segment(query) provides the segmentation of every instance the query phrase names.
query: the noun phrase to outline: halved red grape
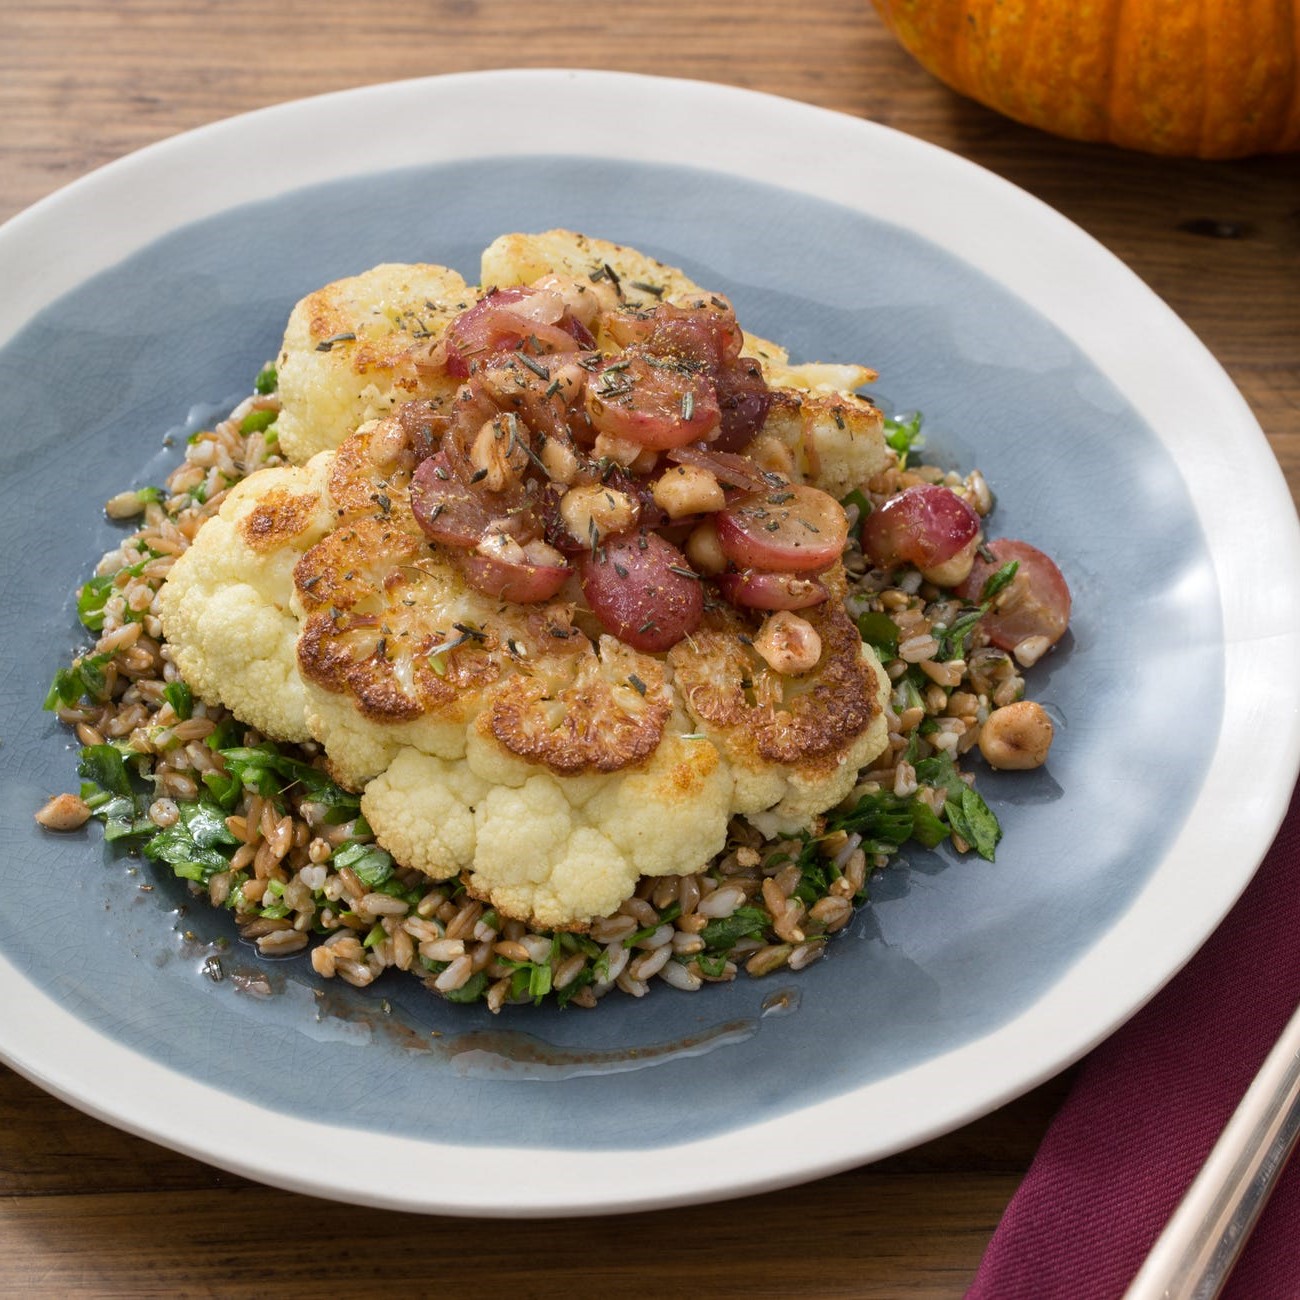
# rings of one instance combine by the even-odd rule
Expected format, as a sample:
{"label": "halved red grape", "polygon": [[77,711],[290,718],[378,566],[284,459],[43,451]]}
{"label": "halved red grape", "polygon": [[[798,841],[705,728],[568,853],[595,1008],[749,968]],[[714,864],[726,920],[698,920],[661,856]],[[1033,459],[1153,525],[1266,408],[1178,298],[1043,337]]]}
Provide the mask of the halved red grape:
{"label": "halved red grape", "polygon": [[444,336],[447,373],[457,378],[468,377],[472,365],[500,352],[523,350],[535,355],[573,350],[592,346],[590,332],[566,314],[563,301],[556,293],[539,294],[529,288],[512,288],[493,291],[450,322]]}
{"label": "halved red grape", "polygon": [[586,412],[592,424],[600,432],[655,450],[671,448],[707,438],[717,427],[721,416],[713,381],[699,371],[671,359],[629,349],[589,380],[586,390]]}
{"label": "halved red grape", "polygon": [[729,303],[713,296],[689,308],[662,303],[649,313],[614,314],[607,318],[606,329],[620,346],[641,345],[647,351],[665,357],[672,357],[701,368],[713,383],[720,411],[715,441],[719,449],[737,453],[750,442],[762,426],[772,400],[760,365],[755,359],[740,356],[744,336]]}
{"label": "halved red grape", "polygon": [[725,598],[734,605],[763,610],[797,610],[820,604],[829,598],[829,592],[823,583],[816,578],[794,573],[773,573],[750,570],[724,572],[717,577],[718,587]]}
{"label": "halved red grape", "polygon": [[722,451],[739,452],[752,441],[764,424],[772,402],[772,396],[758,361],[746,357],[741,357],[724,365],[715,378],[721,414],[719,430],[714,444]]}
{"label": "halved red grape", "polygon": [[995,558],[991,561],[978,556],[967,579],[954,590],[961,599],[976,603],[982,601],[984,585],[1007,562],[1017,561],[1017,572],[980,623],[994,645],[1009,652],[1028,637],[1044,636],[1050,646],[1058,641],[1068,627],[1072,603],[1069,588],[1059,568],[1045,553],[1028,543],[1013,539],[997,539],[988,543],[987,549]]}
{"label": "halved red grape", "polygon": [[806,485],[793,484],[748,494],[715,516],[718,537],[724,553],[738,566],[776,572],[804,572],[822,570],[840,558],[849,532],[844,510],[831,495]]}
{"label": "halved red grape", "polygon": [[543,602],[550,599],[557,594],[572,570],[568,565],[547,565],[511,562],[478,553],[472,553],[463,557],[463,570],[470,585],[480,592],[492,598],[523,604]]}
{"label": "halved red grape", "polygon": [[680,551],[655,532],[637,532],[610,538],[593,553],[589,552],[580,561],[579,572],[584,595],[603,628],[638,651],[655,652],[669,649],[697,627],[703,615],[703,586]]}
{"label": "halved red grape", "polygon": [[863,551],[873,563],[884,566],[909,563],[922,570],[937,568],[970,543],[980,533],[980,518],[973,508],[948,488],[929,483],[908,488],[868,515],[862,526],[861,539]]}
{"label": "halved red grape", "polygon": [[606,318],[605,327],[620,348],[642,343],[657,353],[691,361],[714,370],[738,355],[743,344],[743,334],[729,304],[722,299],[711,299],[696,307],[682,307],[672,304],[659,304],[651,312],[615,313]]}
{"label": "halved red grape", "polygon": [[453,547],[471,549],[477,545],[494,519],[474,490],[459,479],[453,471],[445,453],[440,451],[420,463],[413,474],[410,485],[411,508],[423,532],[434,541]]}

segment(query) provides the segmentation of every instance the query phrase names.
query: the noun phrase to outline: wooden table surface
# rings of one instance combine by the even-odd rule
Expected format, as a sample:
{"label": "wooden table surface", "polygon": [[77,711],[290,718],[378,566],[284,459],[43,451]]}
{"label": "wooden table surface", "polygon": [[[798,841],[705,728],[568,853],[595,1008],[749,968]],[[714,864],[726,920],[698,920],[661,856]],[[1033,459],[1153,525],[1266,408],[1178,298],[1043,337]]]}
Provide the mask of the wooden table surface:
{"label": "wooden table surface", "polygon": [[[207,0],[0,0],[0,220],[118,155],[222,117],[301,96],[409,76],[509,66],[600,67],[720,81],[780,94],[881,122],[951,149],[1008,178],[1062,211],[1121,257],[1192,326],[1241,387],[1300,497],[1300,162],[1268,157],[1233,164],[1167,161],[1059,141],[1005,121],[941,88],[894,46],[865,0],[776,0],[609,3],[600,8],[539,0],[523,5],[477,0],[310,0]],[[429,1218],[347,1207],[254,1185],[104,1126],[0,1069],[0,1295],[313,1295],[399,1285],[414,1293],[562,1297],[651,1290],[660,1294],[959,1297],[1071,1079],[1069,1072],[991,1116],[909,1153],[799,1188],[714,1207],[607,1219],[510,1223]]]}

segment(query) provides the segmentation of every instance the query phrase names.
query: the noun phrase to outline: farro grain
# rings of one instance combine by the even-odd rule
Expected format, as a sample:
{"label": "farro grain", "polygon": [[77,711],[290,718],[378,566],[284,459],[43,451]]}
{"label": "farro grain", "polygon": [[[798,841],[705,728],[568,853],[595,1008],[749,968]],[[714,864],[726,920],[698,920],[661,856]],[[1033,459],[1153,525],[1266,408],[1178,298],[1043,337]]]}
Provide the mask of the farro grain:
{"label": "farro grain", "polygon": [[462,955],[453,960],[446,970],[437,976],[434,981],[434,987],[441,992],[453,991],[462,987],[474,974],[471,960],[468,956]]}
{"label": "farro grain", "polygon": [[647,981],[660,972],[669,961],[672,955],[672,950],[670,944],[665,944],[638,957],[629,964],[627,969],[631,977],[639,981]]}
{"label": "farro grain", "polygon": [[640,950],[651,951],[662,948],[671,943],[673,935],[676,931],[672,924],[664,924],[659,926],[649,935],[638,941],[635,947]]}
{"label": "farro grain", "polygon": [[529,960],[538,964],[543,964],[549,960],[552,945],[552,941],[545,936],[529,933],[520,942],[529,955]]}
{"label": "farro grain", "polygon": [[784,913],[787,896],[774,878],[770,877],[764,880],[762,887],[763,901],[774,918],[780,916]]}
{"label": "farro grain", "polygon": [[824,954],[826,947],[824,942],[817,941],[801,944],[791,952],[787,964],[790,969],[795,971],[803,969],[817,960]]}
{"label": "farro grain", "polygon": [[483,904],[476,900],[467,904],[457,912],[447,925],[446,933],[449,938],[469,938],[473,933],[474,929],[484,910]]}
{"label": "farro grain", "polygon": [[652,905],[644,899],[634,897],[624,901],[619,910],[624,914],[633,917],[640,928],[657,923],[658,914]]}
{"label": "farro grain", "polygon": [[346,982],[356,987],[365,987],[372,983],[376,975],[375,971],[366,964],[352,961],[341,961],[336,961],[336,973]]}
{"label": "farro grain", "polygon": [[290,923],[283,918],[263,917],[256,917],[241,928],[241,935],[247,939],[255,939],[276,931],[287,930],[291,928]]}
{"label": "farro grain", "polygon": [[834,932],[843,927],[851,918],[853,909],[850,901],[844,898],[826,897],[819,900],[809,911],[809,917],[824,926],[827,932]]}
{"label": "farro grain", "polygon": [[787,963],[793,949],[790,943],[763,946],[751,956],[745,965],[747,973],[755,977],[766,975],[783,966]]}
{"label": "farro grain", "polygon": [[415,954],[415,947],[411,937],[405,929],[398,928],[392,933],[393,957],[394,964],[401,970],[408,970],[413,962]]}
{"label": "farro grain", "polygon": [[175,824],[179,818],[179,810],[174,800],[166,798],[161,798],[153,801],[148,810],[148,817],[159,827],[166,828]]}
{"label": "farro grain", "polygon": [[258,950],[264,955],[287,955],[305,948],[310,937],[305,933],[290,929],[264,934],[257,939]]}
{"label": "farro grain", "polygon": [[660,911],[665,910],[678,900],[680,878],[675,876],[668,876],[656,880],[650,897],[654,907]]}
{"label": "farro grain", "polygon": [[333,949],[326,944],[321,944],[313,949],[311,955],[311,961],[313,968],[317,974],[325,978],[332,978],[335,974],[336,957]]}
{"label": "farro grain", "polygon": [[697,914],[710,919],[724,919],[732,915],[744,901],[744,892],[731,883],[702,899],[698,906]]}
{"label": "farro grain", "polygon": [[796,899],[785,900],[780,912],[773,915],[773,928],[778,937],[791,943],[802,943],[806,936],[801,926],[804,916],[804,908],[802,902]]}
{"label": "farro grain", "polygon": [[506,960],[524,962],[532,960],[529,951],[518,940],[497,940],[494,946],[496,955]]}
{"label": "farro grain", "polygon": [[489,986],[486,996],[486,1001],[489,1011],[495,1013],[499,1012],[509,992],[511,981],[510,976],[505,976]]}
{"label": "farro grain", "polygon": [[605,948],[608,955],[607,964],[606,979],[609,983],[616,981],[628,964],[631,957],[631,952],[620,944],[616,944]]}
{"label": "farro grain", "polygon": [[440,939],[421,942],[419,946],[419,952],[421,956],[436,962],[450,962],[464,955],[466,947],[462,939]]}
{"label": "farro grain", "polygon": [[555,970],[553,976],[553,986],[558,989],[563,989],[573,982],[586,966],[587,958],[583,953],[575,953],[563,961]]}
{"label": "farro grain", "polygon": [[635,918],[625,915],[620,915],[608,918],[600,918],[592,923],[590,931],[593,940],[602,944],[625,939],[639,928]]}
{"label": "farro grain", "polygon": [[673,987],[682,991],[691,992],[698,990],[703,982],[697,970],[692,970],[687,966],[676,961],[670,961],[659,972],[660,978]]}

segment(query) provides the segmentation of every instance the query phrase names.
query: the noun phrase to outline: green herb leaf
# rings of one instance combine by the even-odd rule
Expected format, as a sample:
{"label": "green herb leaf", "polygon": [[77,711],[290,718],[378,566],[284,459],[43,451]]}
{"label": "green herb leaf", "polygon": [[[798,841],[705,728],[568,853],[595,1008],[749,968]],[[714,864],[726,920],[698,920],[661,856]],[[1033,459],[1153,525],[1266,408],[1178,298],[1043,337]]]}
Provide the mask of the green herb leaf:
{"label": "green herb leaf", "polygon": [[944,790],[949,800],[960,800],[963,792],[968,788],[958,772],[951,754],[946,751],[940,751],[915,763],[914,768],[918,783]]}
{"label": "green herb leaf", "polygon": [[883,658],[892,658],[896,656],[899,637],[897,626],[889,616],[882,612],[867,611],[857,617],[857,624],[861,639],[876,649]]}
{"label": "green herb leaf", "polygon": [[249,412],[241,421],[239,428],[241,434],[246,435],[265,430],[277,420],[278,416],[278,411],[262,409]]}
{"label": "green herb leaf", "polygon": [[480,999],[486,990],[488,982],[486,972],[480,971],[472,975],[468,981],[457,989],[446,992],[442,996],[454,1003],[471,1003]]}
{"label": "green herb leaf", "polygon": [[970,636],[988,608],[986,604],[962,614],[940,634],[937,657],[943,660],[964,658],[967,652]]}
{"label": "green herb leaf", "polygon": [[215,844],[239,843],[225,827],[224,817],[217,818],[203,811],[203,805],[181,805],[182,817],[172,826],[161,830],[144,845],[144,853],[149,857],[167,862],[177,876],[206,885],[214,874],[229,869],[229,859]]}
{"label": "green herb leaf", "polygon": [[1013,560],[1004,564],[986,580],[981,593],[981,600],[986,603],[991,603],[996,596],[1014,579],[1019,567],[1019,561]]}
{"label": "green herb leaf", "polygon": [[267,395],[275,391],[278,385],[278,377],[276,367],[272,364],[267,364],[258,374],[254,382],[255,391],[261,395]]}
{"label": "green herb leaf", "polygon": [[872,505],[861,489],[854,489],[841,499],[841,504],[846,510],[851,506],[857,509],[857,521],[859,525],[872,511]]}
{"label": "green herb leaf", "polygon": [[945,805],[945,813],[952,829],[972,846],[980,856],[989,861],[995,861],[995,848],[1002,835],[1000,824],[981,796],[972,787],[964,787],[959,799],[950,799]]}
{"label": "green herb leaf", "polygon": [[193,696],[191,690],[185,682],[179,679],[166,684],[163,693],[165,698],[172,708],[177,717],[182,721],[190,719],[193,711]]}
{"label": "green herb leaf", "polygon": [[149,817],[140,813],[140,803],[137,799],[122,795],[107,797],[101,793],[99,802],[94,808],[94,815],[103,823],[105,842],[113,842],[120,839],[155,834],[158,828]]}
{"label": "green herb leaf", "polygon": [[315,767],[281,754],[270,742],[254,747],[234,747],[220,749],[227,772],[249,789],[266,797],[280,795],[290,786],[301,785],[312,801],[320,803],[331,810],[331,820],[345,821],[357,815],[360,805],[359,796],[344,790]]}
{"label": "green herb leaf", "polygon": [[121,796],[133,797],[133,787],[122,755],[113,745],[101,744],[82,748],[78,768],[78,774],[102,789]]}
{"label": "green herb leaf", "polygon": [[194,842],[202,848],[210,848],[222,845],[235,846],[243,842],[227,828],[225,811],[213,803],[202,799],[196,802],[178,804],[181,819]]}
{"label": "green herb leaf", "polygon": [[913,824],[912,837],[927,848],[934,848],[950,835],[950,829],[925,801],[918,798],[913,798]]}
{"label": "green herb leaf", "polygon": [[70,667],[57,669],[43,705],[46,710],[55,710],[61,707],[72,707],[87,697],[99,703],[107,696],[107,680],[102,669],[113,657],[111,652],[77,658]]}
{"label": "green herb leaf", "polygon": [[924,442],[921,432],[923,418],[920,412],[915,412],[910,415],[901,417],[884,417],[885,441],[899,456],[901,465],[905,465],[908,453],[923,446]]}
{"label": "green herb leaf", "polygon": [[77,596],[77,610],[80,621],[87,629],[98,632],[102,630],[105,617],[105,607],[114,590],[114,577],[110,575],[101,575],[89,579],[79,590]]}
{"label": "green herb leaf", "polygon": [[375,845],[350,842],[337,851],[331,859],[332,865],[339,869],[349,867],[368,888],[375,889],[388,881],[394,870],[393,858],[387,852]]}
{"label": "green herb leaf", "polygon": [[695,959],[699,966],[701,973],[710,978],[720,978],[724,973],[728,958],[725,950],[714,953],[705,953],[697,955]]}
{"label": "green herb leaf", "polygon": [[731,916],[710,921],[701,932],[707,950],[727,952],[740,940],[748,938],[761,939],[772,921],[766,909],[744,906],[739,908]]}
{"label": "green herb leaf", "polygon": [[553,975],[551,966],[547,963],[534,963],[531,968],[528,986],[528,992],[534,999],[535,1003],[540,1003],[543,997],[552,990],[553,982]]}

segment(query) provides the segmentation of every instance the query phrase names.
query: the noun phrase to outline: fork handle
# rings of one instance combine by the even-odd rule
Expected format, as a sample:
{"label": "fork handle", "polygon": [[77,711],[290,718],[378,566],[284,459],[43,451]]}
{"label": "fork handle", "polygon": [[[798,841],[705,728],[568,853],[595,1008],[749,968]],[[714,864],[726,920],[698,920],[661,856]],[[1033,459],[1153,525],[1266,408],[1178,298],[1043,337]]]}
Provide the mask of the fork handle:
{"label": "fork handle", "polygon": [[1269,1054],[1206,1161],[1125,1294],[1125,1300],[1211,1300],[1218,1296],[1300,1136],[1300,1011],[1298,1007]]}

